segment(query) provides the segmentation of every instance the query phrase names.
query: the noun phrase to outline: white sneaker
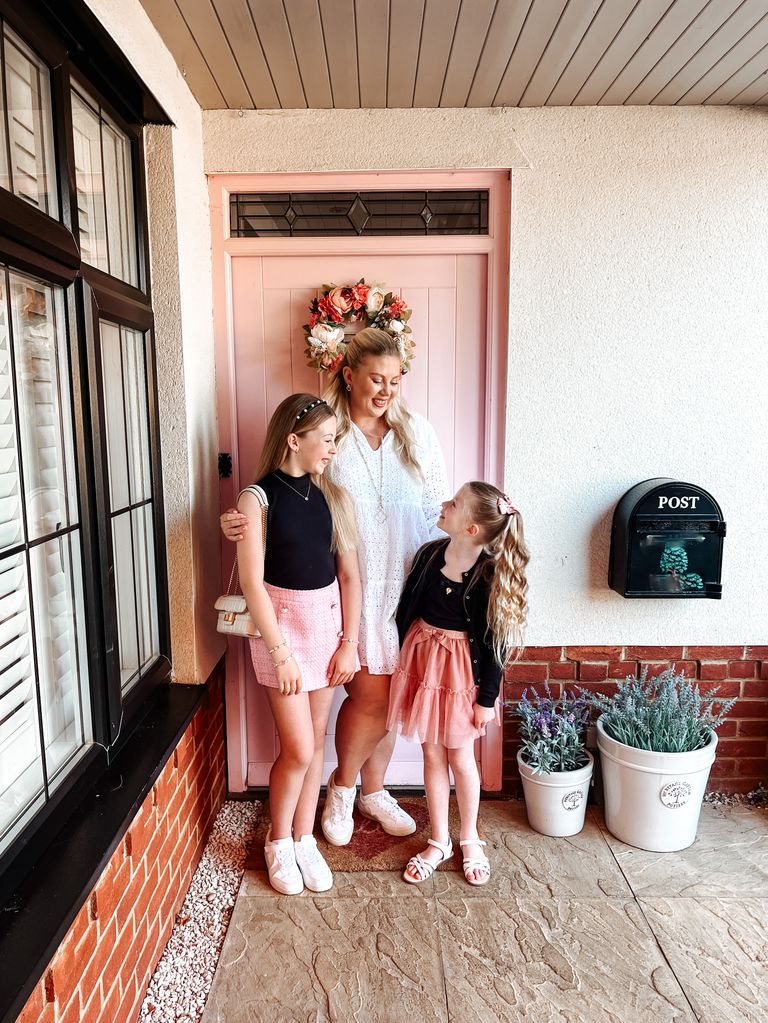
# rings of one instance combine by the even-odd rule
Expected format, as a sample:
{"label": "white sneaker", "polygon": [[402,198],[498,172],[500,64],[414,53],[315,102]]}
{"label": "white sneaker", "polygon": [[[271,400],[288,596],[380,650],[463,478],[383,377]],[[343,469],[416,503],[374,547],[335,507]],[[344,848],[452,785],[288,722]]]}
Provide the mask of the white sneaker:
{"label": "white sneaker", "polygon": [[395,836],[406,836],[414,833],[416,829],[416,824],[413,818],[402,809],[394,798],[385,789],[365,796],[361,794],[357,801],[357,807],[361,814],[378,822],[386,833]]}
{"label": "white sneaker", "polygon": [[306,887],[315,892],[325,892],[333,886],[333,875],[326,861],[317,847],[316,840],[313,835],[304,835],[299,842],[294,842],[295,858]]}
{"label": "white sneaker", "polygon": [[321,821],[322,830],[329,843],[336,846],[344,846],[350,842],[354,830],[353,811],[356,792],[356,786],[349,788],[334,785],[335,770],[328,780],[326,798]]}
{"label": "white sneaker", "polygon": [[282,895],[293,895],[300,894],[304,888],[302,875],[297,864],[293,838],[271,841],[271,828],[265,843],[264,852],[271,886]]}

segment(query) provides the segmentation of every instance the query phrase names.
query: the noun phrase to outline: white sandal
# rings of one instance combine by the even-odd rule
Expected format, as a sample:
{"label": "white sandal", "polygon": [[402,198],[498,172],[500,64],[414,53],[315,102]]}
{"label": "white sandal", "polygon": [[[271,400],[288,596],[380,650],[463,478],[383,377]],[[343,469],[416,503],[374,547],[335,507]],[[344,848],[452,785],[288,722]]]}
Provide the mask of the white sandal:
{"label": "white sandal", "polygon": [[[483,855],[476,857],[463,857],[463,869],[465,878],[468,883],[473,886],[483,886],[489,882],[491,874],[490,864],[487,856]],[[459,844],[462,848],[469,845],[476,845],[484,847],[488,844],[478,838],[460,840]],[[487,876],[481,880],[477,880],[471,877],[473,870],[480,870],[485,872]]]}
{"label": "white sandal", "polygon": [[[439,850],[441,857],[436,864],[424,859],[421,854],[417,854],[409,860],[402,878],[409,884],[419,884],[431,877],[437,866],[449,859],[453,856],[453,848],[450,837],[445,845],[431,838],[427,840],[429,845]],[[413,867],[417,873],[418,877],[411,876],[408,872],[408,867]]]}

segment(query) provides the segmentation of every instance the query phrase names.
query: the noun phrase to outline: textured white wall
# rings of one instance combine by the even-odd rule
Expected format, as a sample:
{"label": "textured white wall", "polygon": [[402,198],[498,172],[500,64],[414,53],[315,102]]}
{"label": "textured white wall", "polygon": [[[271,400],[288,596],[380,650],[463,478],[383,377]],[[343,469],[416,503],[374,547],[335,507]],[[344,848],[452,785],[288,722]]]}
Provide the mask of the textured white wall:
{"label": "textured white wall", "polygon": [[[768,346],[766,282],[768,275],[768,119],[759,108],[560,108],[515,110],[208,112],[203,114],[206,173],[513,167],[509,343],[510,347],[506,485],[523,511],[532,552],[530,644],[725,644],[766,642],[768,546],[760,534],[768,520],[766,477]],[[611,512],[622,493],[636,482],[654,476],[676,477],[708,488],[721,503],[727,520],[722,601],[627,601],[606,587]]]}
{"label": "textured white wall", "polygon": [[212,606],[220,587],[219,573],[217,445],[208,198],[202,160],[201,112],[169,53],[138,0],[88,0],[89,5],[175,123],[173,127],[150,127],[146,133],[152,288],[156,339],[174,677],[180,682],[198,682],[206,680],[225,647],[216,631]]}

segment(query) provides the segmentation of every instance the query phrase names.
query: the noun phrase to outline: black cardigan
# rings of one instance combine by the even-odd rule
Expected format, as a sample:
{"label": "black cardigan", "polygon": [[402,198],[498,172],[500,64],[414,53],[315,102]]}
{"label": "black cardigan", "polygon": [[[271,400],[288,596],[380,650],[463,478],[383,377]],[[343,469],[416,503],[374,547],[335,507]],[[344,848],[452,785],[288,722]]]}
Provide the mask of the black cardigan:
{"label": "black cardigan", "polygon": [[[482,569],[493,559],[488,553],[482,552],[472,572],[472,577],[464,592],[463,601],[466,614],[466,625],[475,682],[478,687],[477,703],[484,707],[492,707],[499,693],[502,670],[493,653],[491,632],[487,620],[487,612],[490,589],[490,572]],[[443,557],[450,540],[446,538],[429,542],[418,551],[406,581],[396,614],[396,619],[401,647],[410,627],[419,617],[427,574],[425,570],[434,557]]]}

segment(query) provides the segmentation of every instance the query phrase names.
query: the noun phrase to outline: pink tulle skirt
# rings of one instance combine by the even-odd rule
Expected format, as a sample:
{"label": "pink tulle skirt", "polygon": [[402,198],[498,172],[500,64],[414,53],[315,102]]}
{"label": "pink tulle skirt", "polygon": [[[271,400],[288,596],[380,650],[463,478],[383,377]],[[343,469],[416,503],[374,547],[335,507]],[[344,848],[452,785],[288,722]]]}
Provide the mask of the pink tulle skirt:
{"label": "pink tulle skirt", "polygon": [[[456,748],[463,747],[485,733],[485,727],[478,729],[474,727],[473,709],[477,694],[472,668],[470,649],[466,633],[435,628],[418,619],[409,629],[401,651],[399,663],[392,677],[387,729],[398,729],[404,738]],[[501,724],[498,699],[495,706],[495,722]]]}

